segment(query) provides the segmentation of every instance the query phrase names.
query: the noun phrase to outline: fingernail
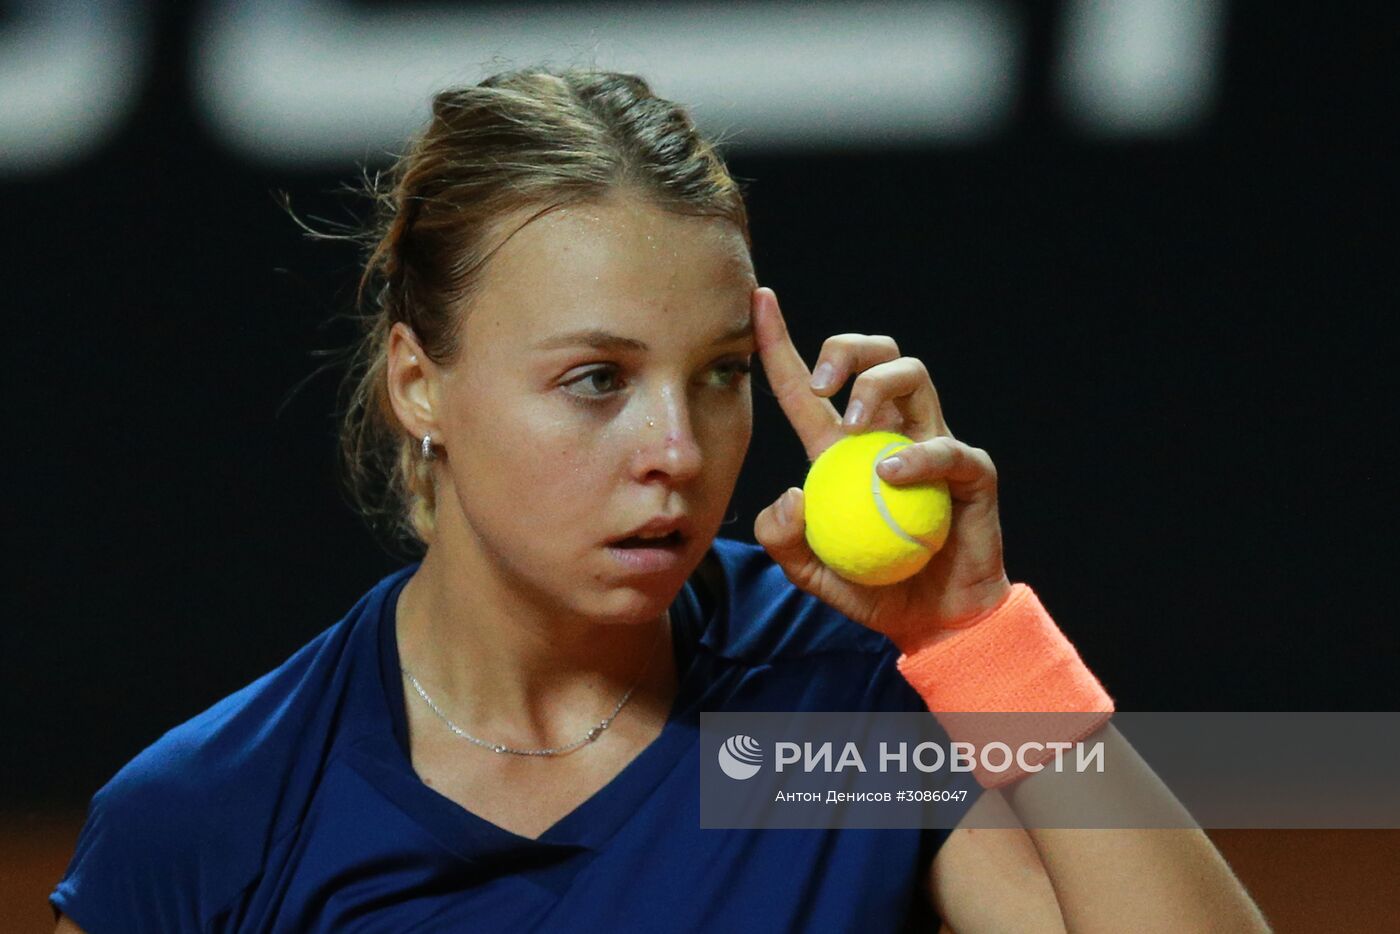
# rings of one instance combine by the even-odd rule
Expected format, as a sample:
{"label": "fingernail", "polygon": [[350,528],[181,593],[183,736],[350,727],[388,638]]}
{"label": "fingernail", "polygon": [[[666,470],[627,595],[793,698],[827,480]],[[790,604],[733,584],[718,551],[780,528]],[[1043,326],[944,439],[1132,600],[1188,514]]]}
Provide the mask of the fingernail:
{"label": "fingernail", "polygon": [[813,374],[811,380],[811,386],[813,389],[820,390],[826,389],[832,382],[834,375],[834,367],[828,362],[822,362]]}
{"label": "fingernail", "polygon": [[883,477],[890,478],[897,477],[902,473],[906,465],[902,458],[898,456],[891,456],[879,462],[877,468]]}
{"label": "fingernail", "polygon": [[844,422],[846,426],[855,426],[861,422],[863,415],[863,403],[859,400],[854,400],[850,402],[845,413]]}

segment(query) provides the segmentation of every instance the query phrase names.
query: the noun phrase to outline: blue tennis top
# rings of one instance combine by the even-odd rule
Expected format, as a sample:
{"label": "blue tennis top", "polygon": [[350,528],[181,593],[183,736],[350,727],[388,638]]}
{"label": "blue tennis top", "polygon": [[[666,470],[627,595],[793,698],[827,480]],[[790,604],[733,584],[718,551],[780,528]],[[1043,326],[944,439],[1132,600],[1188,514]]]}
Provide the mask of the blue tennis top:
{"label": "blue tennis top", "polygon": [[[396,595],[419,565],[411,564],[384,577],[339,620],[267,674],[166,733],[127,764],[94,795],[71,862],[49,902],[91,934],[170,931],[709,931],[932,931],[939,925],[920,886],[947,829],[744,830],[699,828],[699,712],[928,710],[896,669],[897,649],[886,639],[794,587],[759,546],[718,537],[671,607],[679,689],[663,731],[608,784],[535,840],[515,834],[479,817],[425,784],[412,769],[394,623]],[[980,790],[967,772],[949,786]]]}

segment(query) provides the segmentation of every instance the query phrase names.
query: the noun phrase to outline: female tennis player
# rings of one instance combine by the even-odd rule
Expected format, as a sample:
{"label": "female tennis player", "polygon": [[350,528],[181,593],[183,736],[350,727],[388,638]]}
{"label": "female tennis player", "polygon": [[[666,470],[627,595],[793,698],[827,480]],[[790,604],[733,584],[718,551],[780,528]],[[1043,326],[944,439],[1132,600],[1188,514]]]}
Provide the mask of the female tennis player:
{"label": "female tennis player", "polygon": [[[419,545],[421,558],[380,580],[339,620],[269,673],[159,738],[96,792],[70,868],[51,896],[59,931],[897,931],[1156,931],[1263,931],[1267,925],[1216,850],[1200,830],[701,830],[697,717],[703,711],[1061,711],[1089,718],[1071,739],[1101,739],[1116,757],[1132,754],[1108,721],[1114,704],[1025,584],[1010,582],[1003,567],[995,468],[987,453],[952,436],[928,370],[889,337],[847,332],[828,339],[810,370],[791,341],[774,291],[757,286],[742,192],[685,113],[631,74],[523,69],[437,95],[430,121],[383,184],[361,292],[369,310],[344,423],[343,447],[357,503]],[[755,356],[810,459],[846,434],[884,427],[914,438],[890,483],[947,481],[955,503],[949,542],[916,577],[882,588],[861,587],[834,575],[806,547],[801,490],[791,489],[756,517],[757,546],[717,537],[752,436],[751,364]],[[1027,827],[1044,827],[1082,792],[1069,777],[1024,763],[1009,773],[966,772],[953,780]],[[1093,793],[1179,808],[1145,770],[1108,777]],[[852,394],[842,414],[828,400],[846,383]]]}

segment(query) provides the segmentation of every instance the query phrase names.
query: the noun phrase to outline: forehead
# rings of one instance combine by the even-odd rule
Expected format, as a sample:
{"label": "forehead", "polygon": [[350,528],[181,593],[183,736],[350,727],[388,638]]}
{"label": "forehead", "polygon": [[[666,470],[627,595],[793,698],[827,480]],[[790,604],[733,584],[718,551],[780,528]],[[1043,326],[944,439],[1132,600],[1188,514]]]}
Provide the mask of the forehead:
{"label": "forehead", "polygon": [[530,220],[530,211],[504,229],[513,230],[487,263],[471,318],[496,333],[527,333],[538,338],[591,326],[626,333],[642,341],[680,323],[704,332],[733,329],[748,322],[750,294],[756,284],[748,251],[738,227],[724,218],[681,215],[642,201],[623,199],[603,203],[558,207]]}

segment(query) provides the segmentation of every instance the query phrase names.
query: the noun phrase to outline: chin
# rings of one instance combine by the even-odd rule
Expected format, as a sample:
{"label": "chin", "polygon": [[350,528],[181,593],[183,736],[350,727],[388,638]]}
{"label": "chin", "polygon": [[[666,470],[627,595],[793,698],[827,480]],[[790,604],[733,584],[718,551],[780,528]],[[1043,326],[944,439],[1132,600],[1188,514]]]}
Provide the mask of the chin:
{"label": "chin", "polygon": [[694,562],[687,562],[686,566],[670,573],[652,576],[639,580],[630,580],[611,588],[601,602],[612,611],[603,610],[603,614],[619,624],[641,623],[653,620],[667,609],[674,601],[693,569]]}

